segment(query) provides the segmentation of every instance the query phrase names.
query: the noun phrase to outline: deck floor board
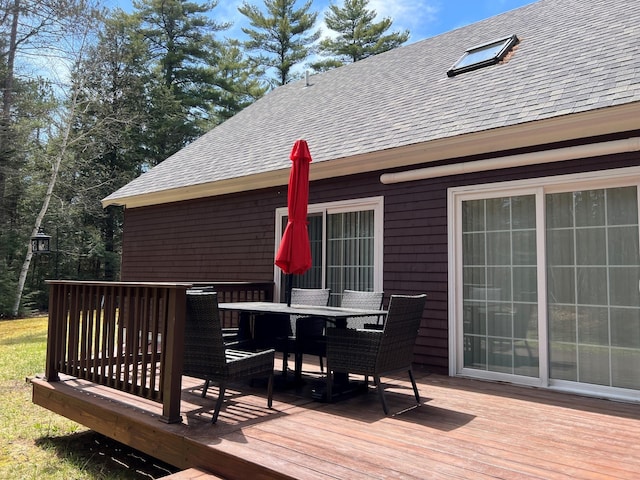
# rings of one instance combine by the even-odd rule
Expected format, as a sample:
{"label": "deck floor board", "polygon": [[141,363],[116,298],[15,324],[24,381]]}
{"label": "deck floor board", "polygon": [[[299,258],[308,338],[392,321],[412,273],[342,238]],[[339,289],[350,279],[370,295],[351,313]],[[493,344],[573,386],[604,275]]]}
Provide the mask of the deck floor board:
{"label": "deck floor board", "polygon": [[181,411],[183,423],[167,424],[160,421],[162,405],[72,378],[50,384],[42,380],[33,380],[34,402],[180,468],[199,468],[226,479],[396,479],[575,479],[637,479],[640,466],[640,405],[592,398],[542,389],[435,375],[417,368],[416,375],[422,397],[421,405],[416,407],[409,381],[401,377],[384,379],[391,416],[385,416],[373,387],[365,394],[330,404],[310,400],[309,388],[322,379],[314,357],[305,364],[306,387],[300,388],[276,388],[272,410],[266,407],[264,385],[239,385],[228,390],[229,397],[216,425],[209,423],[218,389],[212,387],[205,398],[201,397],[202,381],[184,377]]}

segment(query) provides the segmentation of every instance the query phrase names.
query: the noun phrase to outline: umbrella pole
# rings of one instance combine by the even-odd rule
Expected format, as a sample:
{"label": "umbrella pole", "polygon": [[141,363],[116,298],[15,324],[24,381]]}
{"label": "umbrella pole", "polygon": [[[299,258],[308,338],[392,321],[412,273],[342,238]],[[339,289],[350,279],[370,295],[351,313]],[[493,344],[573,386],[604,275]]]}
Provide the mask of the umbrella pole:
{"label": "umbrella pole", "polygon": [[286,290],[285,297],[286,295],[287,306],[291,306],[291,300],[293,281],[292,283],[293,278],[293,274],[288,274],[286,280]]}

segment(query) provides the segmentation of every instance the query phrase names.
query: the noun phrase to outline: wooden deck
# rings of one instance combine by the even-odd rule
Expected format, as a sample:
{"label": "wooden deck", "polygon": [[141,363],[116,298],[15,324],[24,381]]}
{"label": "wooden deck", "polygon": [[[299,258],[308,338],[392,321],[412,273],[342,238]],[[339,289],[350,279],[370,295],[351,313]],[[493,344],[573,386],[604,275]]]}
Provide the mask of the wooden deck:
{"label": "wooden deck", "polygon": [[[33,378],[33,402],[182,469],[197,468],[225,479],[461,479],[638,479],[640,470],[640,405],[589,398],[538,389],[435,375],[418,369],[416,373],[423,404],[415,408],[410,384],[403,379],[385,379],[389,406],[394,415],[385,417],[372,387],[369,393],[331,404],[315,402],[306,397],[308,390],[284,389],[275,391],[273,410],[266,407],[265,389],[259,385],[232,390],[216,425],[209,423],[217,390],[212,387],[206,399],[200,398],[201,382],[184,377],[181,410],[183,421],[180,425],[160,422],[162,408],[160,404],[72,378],[52,383]],[[317,366],[305,363],[307,386],[318,377],[310,372]]]}

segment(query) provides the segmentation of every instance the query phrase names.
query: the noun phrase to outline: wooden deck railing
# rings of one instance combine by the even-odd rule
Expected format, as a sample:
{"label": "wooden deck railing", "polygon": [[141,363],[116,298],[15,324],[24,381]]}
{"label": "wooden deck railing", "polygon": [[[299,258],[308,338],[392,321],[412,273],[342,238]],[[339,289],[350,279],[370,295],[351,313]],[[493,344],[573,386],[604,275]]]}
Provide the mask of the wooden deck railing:
{"label": "wooden deck railing", "polygon": [[[183,360],[184,329],[186,310],[186,292],[193,284],[185,283],[102,282],[50,281],[49,319],[45,373],[47,381],[58,381],[60,372],[164,404],[162,420],[171,423],[182,421],[179,411]],[[272,300],[273,296],[273,283],[229,283],[214,283],[222,301]],[[228,318],[229,325],[234,322],[234,318]]]}

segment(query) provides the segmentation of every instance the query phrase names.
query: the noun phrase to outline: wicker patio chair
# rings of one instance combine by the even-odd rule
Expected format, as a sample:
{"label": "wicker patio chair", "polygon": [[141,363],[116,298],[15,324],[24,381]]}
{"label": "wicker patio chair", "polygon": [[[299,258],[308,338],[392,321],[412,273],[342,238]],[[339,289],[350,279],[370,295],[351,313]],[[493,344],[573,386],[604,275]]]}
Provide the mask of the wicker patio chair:
{"label": "wicker patio chair", "polygon": [[[223,336],[225,343],[229,344],[231,343],[238,342],[239,338],[239,327],[229,327],[227,328],[222,328]],[[198,285],[190,288],[189,292],[195,293],[208,292],[216,292],[215,286],[209,285]]]}
{"label": "wicker patio chair", "polygon": [[295,336],[289,338],[289,347],[293,346],[296,376],[301,374],[304,354],[317,356],[319,360],[320,371],[324,373],[324,362],[322,358],[326,356],[325,335],[325,329],[327,325],[327,321],[325,317],[308,316],[297,318],[296,321]]}
{"label": "wicker patio chair", "polygon": [[187,311],[185,329],[184,362],[183,374],[189,376],[205,380],[202,397],[205,397],[210,383],[213,382],[219,386],[219,393],[213,414],[212,423],[216,422],[224,400],[224,396],[227,385],[230,381],[259,377],[268,377],[267,405],[270,409],[272,405],[274,355],[274,349],[257,352],[251,352],[227,348],[224,343],[218,307],[217,294],[213,292],[193,292],[187,291]]}
{"label": "wicker patio chair", "polygon": [[[295,345],[296,361],[296,372],[300,371],[304,354],[319,356],[320,370],[324,372],[323,363],[323,357],[326,357],[326,347],[325,328],[328,326],[324,318],[312,317],[306,317],[298,321],[296,325]],[[346,308],[379,310],[382,306],[383,298],[383,292],[374,292],[350,290],[344,290],[340,306]],[[363,328],[367,325],[381,325],[381,321],[379,317],[354,317],[347,319],[347,328]]]}
{"label": "wicker patio chair", "polygon": [[[303,339],[309,339],[324,335],[325,322],[325,318],[291,315],[290,320],[291,333],[285,338],[280,339],[278,346],[283,353],[283,373],[286,373],[288,366],[288,356],[292,351],[294,354],[295,370],[298,374],[301,370],[302,356],[304,353],[318,356],[321,371],[325,370],[322,357],[324,349],[317,349],[315,345],[303,341]],[[327,306],[330,298],[330,289],[293,288],[291,292],[291,305],[299,305]]]}
{"label": "wicker patio chair", "polygon": [[427,296],[423,294],[414,296],[392,295],[389,304],[387,317],[382,330],[361,330],[330,328],[326,330],[327,350],[327,359],[326,398],[331,400],[333,377],[332,373],[357,374],[364,375],[366,384],[369,374],[373,377],[384,412],[388,415],[388,409],[384,395],[384,389],[380,379],[381,375],[404,370],[408,372],[416,400],[419,405],[420,399],[412,368],[413,352]]}
{"label": "wicker patio chair", "polygon": [[[283,353],[282,375],[286,377],[288,370],[288,358],[290,353],[295,353],[296,341],[296,333],[298,320],[310,318],[293,315],[268,313],[254,316],[253,334],[252,338],[238,341],[234,347],[249,350],[255,350],[267,348],[272,348]],[[293,288],[291,294],[291,305],[302,305],[325,306],[329,303],[330,289],[319,289]]]}

